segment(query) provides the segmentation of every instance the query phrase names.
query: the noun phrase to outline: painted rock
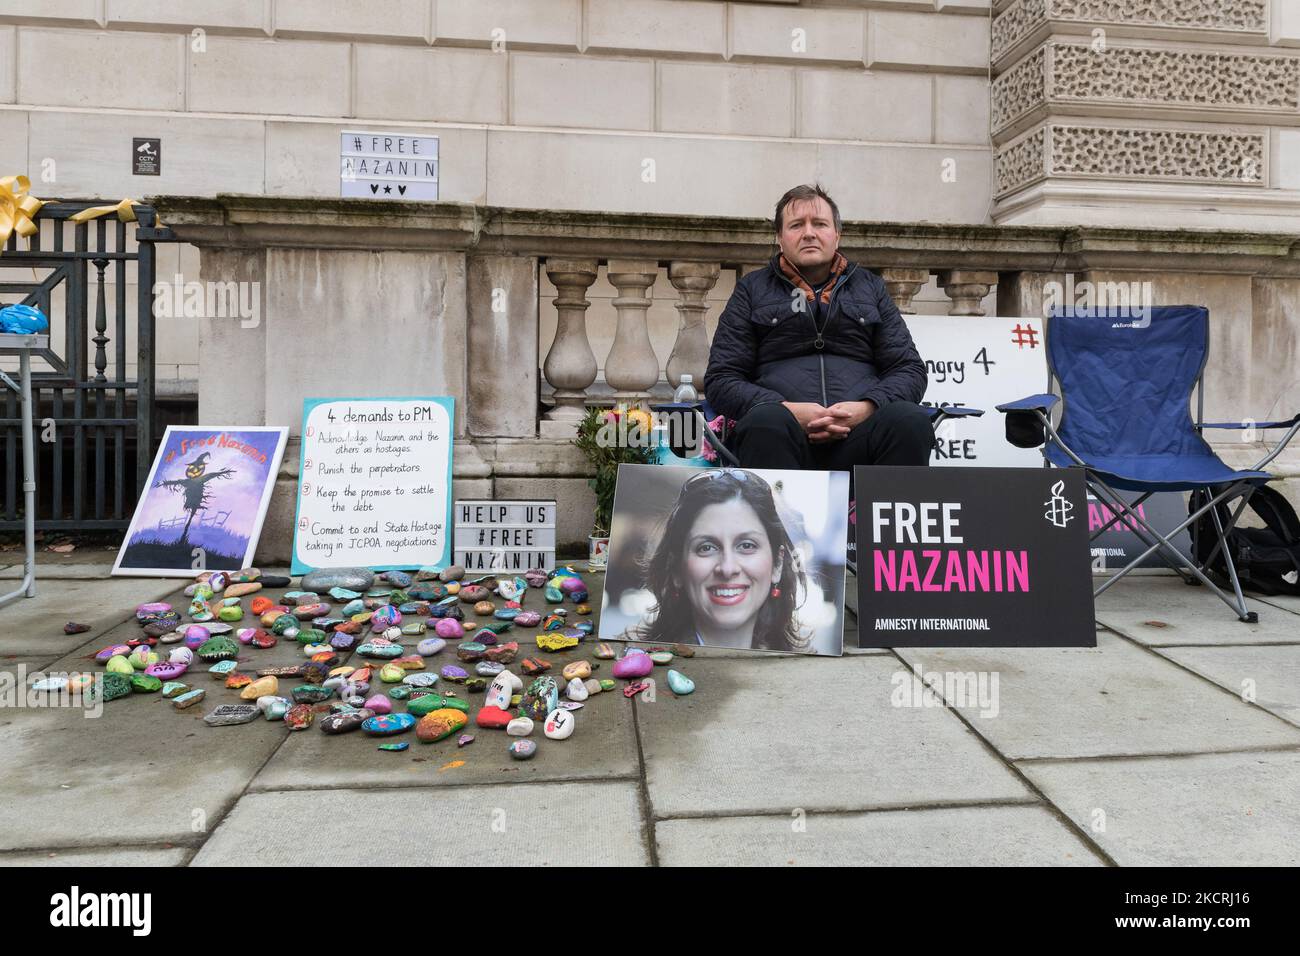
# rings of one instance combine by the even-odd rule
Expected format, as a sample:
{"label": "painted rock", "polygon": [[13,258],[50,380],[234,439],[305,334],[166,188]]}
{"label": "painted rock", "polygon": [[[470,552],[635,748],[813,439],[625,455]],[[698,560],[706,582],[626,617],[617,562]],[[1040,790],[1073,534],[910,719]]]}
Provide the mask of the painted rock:
{"label": "painted rock", "polygon": [[188,669],[188,664],[168,661],[169,662],[157,662],[148,666],[144,672],[147,676],[166,681],[175,679],[183,674]]}
{"label": "painted rock", "polygon": [[261,649],[268,649],[275,646],[279,639],[274,635],[264,630],[258,629],[252,637],[250,642],[252,646]]}
{"label": "painted rock", "polygon": [[402,683],[408,686],[415,687],[431,687],[435,685],[439,679],[439,675],[429,672],[418,672],[414,673],[405,674],[402,679]]}
{"label": "painted rock", "polygon": [[391,570],[383,573],[381,576],[383,580],[392,585],[399,588],[405,588],[410,586],[414,581],[413,575],[405,571],[399,570]]}
{"label": "painted rock", "polygon": [[521,700],[520,709],[521,715],[528,716],[536,720],[542,720],[558,706],[559,690],[556,681],[550,677],[543,676],[537,678],[530,683]]}
{"label": "painted rock", "polygon": [[477,725],[486,729],[498,729],[506,727],[513,718],[509,712],[501,708],[493,706],[485,706],[480,709],[475,718]]}
{"label": "painted rock", "polygon": [[320,644],[328,641],[328,635],[322,630],[312,627],[300,627],[294,637],[297,642],[303,644]]}
{"label": "painted rock", "polygon": [[407,707],[407,712],[418,717],[422,717],[437,710],[448,709],[453,709],[467,714],[469,709],[468,702],[460,698],[434,693],[429,693],[410,700]]}
{"label": "painted rock", "polygon": [[365,708],[370,710],[377,715],[382,715],[391,713],[392,709],[392,701],[386,696],[382,694],[375,694],[367,699],[364,704]]}
{"label": "painted rock", "polygon": [[692,693],[695,689],[695,685],[694,681],[677,671],[670,669],[667,673],[667,680],[670,690],[675,694],[679,696],[684,696]]}
{"label": "painted rock", "polygon": [[645,654],[648,652],[644,649],[636,646],[627,646],[625,649],[625,655],[630,656],[640,654]]}
{"label": "painted rock", "polygon": [[462,624],[459,620],[447,617],[443,617],[438,620],[434,628],[436,634],[440,637],[449,640],[459,639],[464,636],[464,628]]}
{"label": "painted rock", "polygon": [[647,675],[653,670],[654,664],[649,655],[631,653],[614,663],[612,673],[615,678],[632,679],[643,677]]}
{"label": "painted rock", "polygon": [[297,606],[290,612],[296,620],[304,622],[317,618],[325,617],[331,613],[332,608],[329,604],[323,603],[316,603]]}
{"label": "painted rock", "polygon": [[513,621],[514,624],[525,627],[533,627],[538,625],[542,619],[539,612],[528,610],[521,610],[514,616]]}
{"label": "painted rock", "polygon": [[318,655],[325,655],[329,657],[333,657],[333,648],[327,644],[308,644],[302,647],[304,656],[315,659]]}
{"label": "painted rock", "polygon": [[648,681],[635,680],[627,682],[623,689],[624,696],[629,699],[644,691],[649,689],[652,684]]}
{"label": "painted rock", "polygon": [[328,595],[336,601],[349,602],[360,599],[362,596],[361,592],[341,587],[335,587],[328,590]]}
{"label": "painted rock", "polygon": [[210,574],[207,580],[208,585],[217,593],[221,593],[230,581],[230,575],[222,571],[218,571]]}
{"label": "painted rock", "polygon": [[329,645],[336,650],[344,651],[349,650],[356,644],[358,639],[356,635],[343,632],[335,632],[330,635],[329,641]]}
{"label": "painted rock", "polygon": [[[281,614],[269,623],[269,630],[276,635],[294,639],[300,628],[300,622],[290,614]],[[267,614],[261,619],[263,624],[267,624]]]}
{"label": "painted rock", "polygon": [[559,703],[559,708],[568,711],[573,711],[582,709],[585,705],[581,702],[572,700],[564,700]]}
{"label": "painted rock", "polygon": [[162,686],[162,681],[157,677],[142,673],[139,673],[131,675],[130,680],[132,691],[136,693],[150,693],[159,691]]}
{"label": "painted rock", "polygon": [[164,683],[161,692],[163,697],[170,699],[177,697],[189,690],[188,685],[179,681],[169,681]]}
{"label": "painted rock", "polygon": [[159,639],[160,643],[165,644],[173,644],[183,641],[184,637],[183,631],[170,631],[166,634],[162,635]]}
{"label": "painted rock", "polygon": [[564,598],[564,594],[562,590],[553,584],[549,583],[544,586],[544,599],[549,603],[557,604],[563,602]]}
{"label": "painted rock", "polygon": [[278,679],[274,676],[266,676],[253,681],[243,688],[240,695],[241,699],[256,701],[265,696],[273,696],[278,694],[279,686]]}
{"label": "painted rock", "polygon": [[559,585],[562,591],[566,594],[572,594],[588,590],[582,579],[576,576],[567,576],[559,579]]}
{"label": "painted rock", "polygon": [[401,656],[403,652],[402,645],[392,643],[380,637],[359,646],[356,650],[363,656],[383,660],[391,660]]}
{"label": "painted rock", "polygon": [[525,658],[521,664],[521,668],[526,675],[533,676],[540,674],[551,668],[550,662],[537,658]]}
{"label": "painted rock", "polygon": [[485,699],[485,706],[495,707],[504,710],[508,708],[515,689],[510,678],[515,676],[504,670],[501,674],[496,675],[488,687]]}
{"label": "painted rock", "polygon": [[226,688],[231,689],[241,689],[253,683],[254,679],[251,675],[233,672],[227,676],[225,683]]}
{"label": "painted rock", "polygon": [[464,683],[466,691],[476,693],[484,691],[488,685],[488,679],[483,677],[467,677]]}
{"label": "painted rock", "polygon": [[194,659],[194,651],[186,647],[178,647],[172,649],[169,654],[169,662],[184,664],[188,666],[192,664]]}
{"label": "painted rock", "polygon": [[478,662],[475,667],[475,671],[479,676],[488,677],[493,677],[502,672],[506,666],[501,663],[484,660]]}
{"label": "painted rock", "polygon": [[438,574],[438,579],[444,583],[448,582],[457,581],[464,577],[465,571],[464,567],[459,565],[453,565],[441,570]]}
{"label": "painted rock", "polygon": [[611,691],[615,689],[617,685],[614,680],[606,678],[602,678],[599,681],[603,692]]}
{"label": "painted rock", "polygon": [[508,752],[513,759],[520,760],[527,760],[532,758],[536,755],[537,749],[537,744],[532,740],[525,738],[521,738],[512,742],[508,748]]}
{"label": "painted rock", "polygon": [[228,597],[239,598],[255,593],[261,590],[262,586],[259,582],[242,582],[229,585],[225,590],[224,594]]}
{"label": "painted rock", "polygon": [[449,681],[458,683],[463,682],[468,678],[468,674],[464,669],[454,665],[445,665],[440,672],[441,677]]}
{"label": "painted rock", "polygon": [[106,647],[95,654],[95,661],[102,663],[107,663],[112,657],[120,655],[125,656],[131,654],[131,648],[124,644],[118,644]]}
{"label": "painted rock", "polygon": [[423,656],[431,656],[437,654],[446,647],[446,640],[440,637],[431,637],[420,641],[417,646],[417,653]]}
{"label": "painted rock", "polygon": [[366,610],[364,602],[359,596],[345,604],[340,613],[345,617],[349,619]]}
{"label": "painted rock", "polygon": [[575,609],[577,614],[586,615],[593,613],[590,605],[583,603],[584,604],[578,604]]}
{"label": "painted rock", "polygon": [[290,701],[282,696],[268,695],[258,698],[256,705],[267,721],[283,720],[292,705]]}
{"label": "painted rock", "polygon": [[189,690],[175,697],[172,702],[175,709],[182,710],[187,708],[202,701],[206,695],[204,689],[199,689]]}
{"label": "painted rock", "polygon": [[274,602],[268,597],[264,595],[259,595],[250,602],[250,610],[254,615],[259,617],[265,613],[270,608],[274,606]]}
{"label": "painted rock", "polygon": [[372,615],[370,623],[373,630],[382,631],[401,623],[401,615],[397,608],[391,605],[383,605],[376,609]]}
{"label": "painted rock", "polygon": [[652,651],[648,656],[655,665],[665,665],[671,662],[673,658],[673,654],[669,651],[663,650]]}
{"label": "painted rock", "polygon": [[590,695],[583,680],[578,678],[574,678],[568,682],[565,693],[569,700],[579,702],[585,701]]}
{"label": "painted rock", "polygon": [[214,615],[208,602],[202,599],[196,598],[190,602],[187,613],[191,620],[198,622],[209,621],[213,619]]}
{"label": "painted rock", "polygon": [[211,634],[209,630],[201,625],[194,624],[187,627],[184,632],[184,644],[192,650],[196,650],[211,638]]}
{"label": "painted rock", "polygon": [[399,741],[380,744],[376,749],[387,752],[402,752],[407,750],[410,745],[408,741]]}
{"label": "painted rock", "polygon": [[312,704],[322,702],[332,697],[333,691],[320,685],[310,684],[302,684],[291,689],[292,700],[297,704]]}
{"label": "painted rock", "polygon": [[65,690],[69,684],[69,679],[65,676],[61,675],[57,675],[38,680],[32,683],[30,689],[34,691],[43,692],[57,692]]}
{"label": "painted rock", "polygon": [[163,602],[152,602],[138,605],[136,609],[136,613],[137,619],[143,624],[173,609],[170,604]]}
{"label": "painted rock", "polygon": [[475,604],[481,601],[486,601],[490,595],[490,591],[485,587],[479,584],[470,584],[464,586],[459,590],[458,595],[459,599],[464,603],[471,604]]}
{"label": "painted rock", "polygon": [[289,708],[282,718],[291,731],[298,731],[307,729],[313,721],[315,715],[311,705],[304,703],[299,703]]}
{"label": "painted rock", "polygon": [[144,645],[135,648],[127,659],[136,670],[143,670],[152,664],[158,662],[158,655],[150,650],[148,646]]}
{"label": "painted rock", "polygon": [[565,650],[576,646],[579,642],[579,637],[561,633],[549,632],[538,636],[537,643],[539,650],[554,652]]}
{"label": "painted rock", "polygon": [[588,678],[584,683],[589,696],[597,694],[603,690],[602,685],[600,680],[593,678]]}
{"label": "painted rock", "polygon": [[460,734],[457,739],[457,745],[459,749],[473,742],[475,738],[474,735],[468,734]]}
{"label": "painted rock", "polygon": [[422,621],[413,621],[402,624],[400,631],[402,635],[406,637],[419,637],[426,633],[427,625]]}
{"label": "painted rock", "polygon": [[511,736],[526,737],[530,735],[534,728],[534,721],[527,717],[516,717],[509,722],[506,727],[507,734]]}
{"label": "painted rock", "polygon": [[457,656],[459,660],[466,662],[473,662],[481,659],[484,655],[487,649],[484,644],[476,642],[464,642],[457,646]]}
{"label": "painted rock", "polygon": [[576,678],[584,680],[592,675],[592,669],[590,663],[584,660],[571,662],[562,669],[561,673],[566,681],[570,681]]}
{"label": "painted rock", "polygon": [[391,700],[398,701],[406,700],[410,695],[413,688],[404,684],[398,684],[387,691],[388,695]]}
{"label": "painted rock", "polygon": [[227,660],[219,661],[208,668],[208,672],[216,679],[222,679],[233,673],[237,666],[237,661],[231,659]]}
{"label": "painted rock", "polygon": [[335,735],[358,730],[369,716],[364,711],[355,709],[346,712],[334,713],[329,714],[322,718],[319,724],[321,731],[326,734]]}
{"label": "painted rock", "polygon": [[[222,704],[206,715],[203,720],[210,726],[223,726],[247,723],[255,718],[259,712],[256,706],[247,704]],[[184,698],[177,698],[177,703]]]}
{"label": "painted rock", "polygon": [[444,739],[463,728],[467,723],[468,719],[467,714],[459,710],[447,708],[434,710],[428,713],[420,719],[416,726],[417,737],[423,742],[434,742]]}
{"label": "painted rock", "polygon": [[543,732],[548,739],[563,740],[569,738],[573,733],[577,721],[569,711],[557,707],[548,714],[543,725]]}
{"label": "painted rock", "polygon": [[377,714],[366,719],[362,725],[362,730],[367,734],[374,736],[386,736],[401,733],[409,730],[416,725],[417,721],[415,717],[408,713],[392,713],[388,714]]}
{"label": "painted rock", "polygon": [[542,620],[541,625],[543,631],[560,631],[565,625],[565,619],[564,615],[556,614],[551,614]]}
{"label": "painted rock", "polygon": [[118,655],[109,659],[106,665],[106,673],[122,675],[128,677],[136,671],[127,657],[123,655]]}
{"label": "painted rock", "polygon": [[400,666],[391,663],[383,666],[379,672],[379,679],[386,683],[397,683],[401,681],[405,675],[405,671]]}
{"label": "painted rock", "polygon": [[291,606],[300,606],[310,604],[317,604],[322,603],[318,592],[305,590],[290,590],[283,593],[281,600],[285,604]]}
{"label": "painted rock", "polygon": [[420,671],[425,669],[425,663],[420,655],[407,655],[394,660],[392,664],[398,667],[404,671]]}
{"label": "painted rock", "polygon": [[360,592],[364,592],[371,588],[374,583],[374,573],[364,568],[339,568],[337,569],[321,569],[310,572],[302,577],[300,586],[303,590],[326,594],[331,587],[341,587]]}
{"label": "painted rock", "polygon": [[236,640],[241,644],[248,645],[252,643],[252,639],[257,633],[259,629],[255,628],[238,628],[235,633]]}

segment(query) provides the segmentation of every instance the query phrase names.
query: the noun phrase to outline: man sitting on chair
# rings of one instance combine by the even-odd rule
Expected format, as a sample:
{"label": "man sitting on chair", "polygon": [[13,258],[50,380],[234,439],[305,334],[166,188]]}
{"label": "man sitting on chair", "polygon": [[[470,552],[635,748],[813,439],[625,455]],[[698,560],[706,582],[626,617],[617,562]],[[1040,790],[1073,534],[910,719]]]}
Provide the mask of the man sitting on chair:
{"label": "man sitting on chair", "polygon": [[731,445],[743,468],[851,470],[856,465],[927,465],[934,439],[929,417],[920,406],[928,375],[898,310],[879,276],[845,259],[838,251],[842,228],[837,205],[819,186],[802,185],[789,190],[776,205],[774,224],[780,250],[765,267],[742,277],[722,314],[712,343],[704,386],[711,408],[738,423]]}

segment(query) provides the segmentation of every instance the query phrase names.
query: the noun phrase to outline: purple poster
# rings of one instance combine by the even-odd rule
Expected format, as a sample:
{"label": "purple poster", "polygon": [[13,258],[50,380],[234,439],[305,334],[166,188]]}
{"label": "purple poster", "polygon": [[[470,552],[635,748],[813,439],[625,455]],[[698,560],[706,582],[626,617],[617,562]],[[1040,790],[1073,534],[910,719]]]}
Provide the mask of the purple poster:
{"label": "purple poster", "polygon": [[163,576],[190,576],[204,570],[237,570],[251,565],[286,440],[288,428],[248,426],[220,427],[170,426],[166,432],[113,570],[114,575]]}

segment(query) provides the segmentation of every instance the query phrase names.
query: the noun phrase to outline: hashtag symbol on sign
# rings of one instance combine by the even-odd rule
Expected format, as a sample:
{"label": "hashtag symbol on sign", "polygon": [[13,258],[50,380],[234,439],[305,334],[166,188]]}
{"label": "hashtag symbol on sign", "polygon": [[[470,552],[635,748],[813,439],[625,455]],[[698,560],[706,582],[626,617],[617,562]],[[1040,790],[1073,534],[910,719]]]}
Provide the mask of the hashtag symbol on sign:
{"label": "hashtag symbol on sign", "polygon": [[1012,331],[1013,341],[1019,348],[1023,349],[1026,343],[1032,349],[1037,347],[1036,331],[1031,327],[1027,327],[1017,324]]}
{"label": "hashtag symbol on sign", "polygon": [[357,151],[361,150],[363,145],[360,137],[354,137],[354,147]]}

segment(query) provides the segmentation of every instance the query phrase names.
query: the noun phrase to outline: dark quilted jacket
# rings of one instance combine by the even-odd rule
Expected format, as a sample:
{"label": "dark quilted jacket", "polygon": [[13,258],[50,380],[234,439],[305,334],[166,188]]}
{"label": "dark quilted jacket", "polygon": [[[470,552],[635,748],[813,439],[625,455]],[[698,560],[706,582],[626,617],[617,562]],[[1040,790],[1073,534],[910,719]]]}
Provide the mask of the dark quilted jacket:
{"label": "dark quilted jacket", "polygon": [[920,402],[926,389],[927,372],[902,318],[879,276],[852,262],[839,277],[828,305],[821,306],[825,330],[819,350],[811,303],[799,312],[795,286],[779,271],[775,256],[766,268],[752,272],[740,280],[721,317],[712,342],[703,390],[713,410],[737,421],[757,404],[772,402],[817,402],[826,407],[841,401],[871,400],[880,408],[893,401]]}

